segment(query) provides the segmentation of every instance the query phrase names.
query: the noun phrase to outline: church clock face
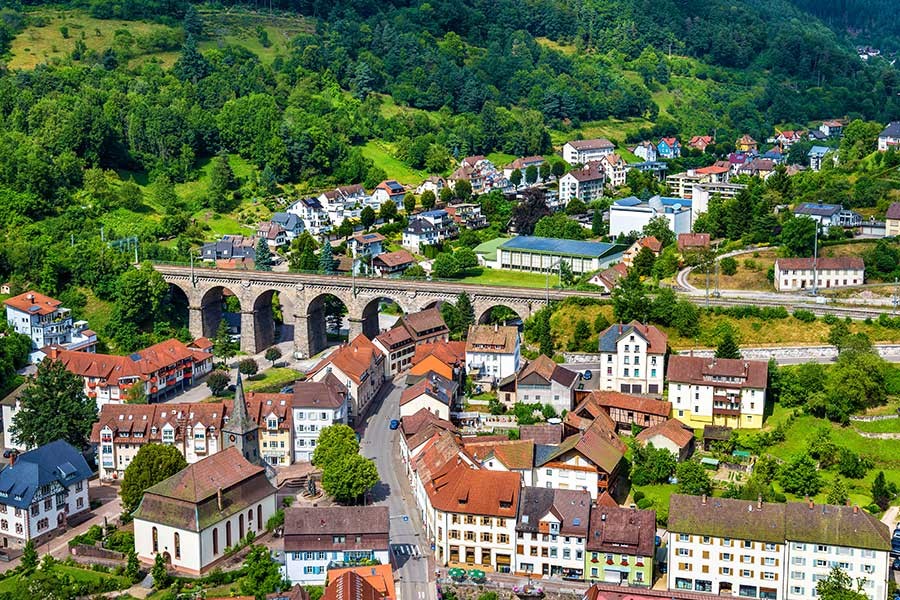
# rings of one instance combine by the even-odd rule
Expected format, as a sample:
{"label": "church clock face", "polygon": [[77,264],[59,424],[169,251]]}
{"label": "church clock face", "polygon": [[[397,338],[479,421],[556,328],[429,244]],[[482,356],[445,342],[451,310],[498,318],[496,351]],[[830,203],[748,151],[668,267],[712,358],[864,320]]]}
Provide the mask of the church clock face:
{"label": "church clock face", "polygon": [[235,442],[236,437],[233,434],[229,436],[229,440],[232,442]]}

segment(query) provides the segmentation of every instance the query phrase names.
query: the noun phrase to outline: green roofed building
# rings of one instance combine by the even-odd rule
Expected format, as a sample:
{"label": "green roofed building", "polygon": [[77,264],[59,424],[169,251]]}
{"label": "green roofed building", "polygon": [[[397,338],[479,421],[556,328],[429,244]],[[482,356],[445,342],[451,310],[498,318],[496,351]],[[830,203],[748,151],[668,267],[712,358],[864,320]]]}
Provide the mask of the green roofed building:
{"label": "green roofed building", "polygon": [[560,261],[567,261],[576,275],[598,271],[620,261],[627,246],[608,243],[527,236],[519,236],[507,240],[498,247],[498,267],[504,269],[519,270],[543,273],[558,271]]}
{"label": "green roofed building", "polygon": [[140,504],[133,514],[134,518],[135,551],[143,563],[153,563],[157,554],[162,554],[167,563],[179,573],[198,575],[207,571],[225,558],[225,549],[234,546],[252,530],[257,535],[264,531],[268,520],[276,511],[275,489],[268,480],[264,467],[250,463],[236,446],[232,446],[195,463],[146,490]]}
{"label": "green roofed building", "polygon": [[863,580],[862,591],[872,600],[886,600],[891,534],[889,528],[875,517],[855,506],[820,505],[810,501],[783,504],[674,494],[670,499],[668,519],[668,586],[670,590],[687,591],[769,600],[814,600],[817,582],[827,577],[833,567],[839,567],[854,580]]}

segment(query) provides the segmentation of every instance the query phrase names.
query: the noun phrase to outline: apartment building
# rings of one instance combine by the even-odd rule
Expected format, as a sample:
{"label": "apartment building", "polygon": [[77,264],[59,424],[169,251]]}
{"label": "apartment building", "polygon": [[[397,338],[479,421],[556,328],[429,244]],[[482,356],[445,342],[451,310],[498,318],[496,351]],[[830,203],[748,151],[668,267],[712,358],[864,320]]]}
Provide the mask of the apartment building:
{"label": "apartment building", "polygon": [[319,435],[323,429],[334,424],[347,424],[349,408],[347,389],[334,374],[328,374],[320,381],[296,382],[290,396],[293,430],[293,461],[302,462],[311,462]]}
{"label": "apartment building", "polygon": [[589,532],[585,547],[585,580],[637,587],[650,587],[652,583],[656,528],[656,512],[652,510],[640,510],[615,506],[598,506],[591,511]]}
{"label": "apartment building", "polygon": [[667,367],[668,397],[672,405],[672,416],[694,429],[709,425],[756,429],[762,427],[766,401],[768,374],[768,364],[763,361],[709,358],[689,356],[671,356]]}
{"label": "apartment building", "polygon": [[[250,419],[259,426],[259,456],[268,464],[277,466],[282,465],[288,465],[293,463],[292,447],[292,396],[288,394],[248,392],[246,396],[247,413]],[[231,413],[230,407],[226,409],[226,415]]]}
{"label": "apartment building", "polygon": [[364,412],[383,384],[386,375],[385,354],[361,333],[348,344],[344,344],[320,362],[306,374],[311,381],[322,381],[330,372],[347,388],[349,403],[348,424],[353,424],[355,418]]}
{"label": "apartment building", "polygon": [[613,143],[604,138],[598,138],[586,140],[573,140],[565,143],[562,149],[562,155],[564,160],[571,165],[578,164],[584,164],[591,161],[597,161],[602,157],[613,153],[615,147]]}
{"label": "apartment building", "polygon": [[559,178],[559,200],[562,205],[567,205],[569,201],[576,198],[586,203],[603,196],[603,189],[607,179],[606,170],[599,162],[589,162],[580,167],[575,168]]}
{"label": "apartment building", "polygon": [[591,508],[590,494],[583,490],[570,490],[524,487],[521,492],[516,530],[516,572],[530,575],[556,577],[567,579],[581,580],[584,576],[585,558],[585,540],[587,539]]}
{"label": "apartment building", "polygon": [[443,420],[449,420],[451,411],[459,410],[456,401],[458,385],[455,381],[448,379],[437,373],[431,372],[421,377],[419,381],[403,390],[399,404],[401,418],[410,416],[422,409],[430,411]]}
{"label": "apartment building", "polygon": [[613,187],[619,187],[625,185],[627,174],[629,167],[625,160],[619,155],[615,153],[611,153],[602,157],[599,161],[605,173],[607,184]]}
{"label": "apartment building", "polygon": [[627,324],[616,323],[610,326],[599,335],[599,342],[601,390],[612,390],[633,394],[661,394],[663,390],[665,361],[667,350],[667,335],[654,326],[643,324],[635,320]]}
{"label": "apartment building", "polygon": [[774,284],[777,291],[797,291],[805,289],[828,289],[860,285],[864,284],[865,268],[863,259],[856,257],[824,257],[820,258],[780,258],[776,260],[775,267]]}
{"label": "apartment building", "polygon": [[466,343],[466,370],[475,380],[495,383],[519,371],[521,358],[520,353],[520,336],[517,328],[510,326],[500,326],[495,325],[473,325],[469,327]]}
{"label": "apartment building", "polygon": [[332,226],[327,210],[318,198],[302,198],[289,206],[286,210],[289,214],[294,214],[302,220],[304,227],[312,236],[318,236],[331,230]]}
{"label": "apartment building", "polygon": [[97,340],[96,333],[88,329],[85,321],[74,322],[70,309],[62,307],[60,301],[32,290],[5,300],[6,320],[16,333],[31,337],[33,352],[31,358],[31,362],[39,362],[45,356],[40,350],[47,346],[58,346],[69,350],[90,353],[95,351]]}
{"label": "apartment building", "polygon": [[392,328],[380,334],[373,339],[373,344],[381,350],[386,357],[386,371],[388,376],[393,376],[409,368],[417,347],[424,344],[442,342],[447,342],[449,338],[449,331],[437,307],[432,307],[415,313],[411,313],[400,318]]}
{"label": "apartment building", "polygon": [[820,505],[811,502],[780,504],[676,494],[670,500],[668,526],[670,537],[668,545],[669,589],[775,600],[810,600],[816,597],[816,583],[827,576],[833,567],[841,568],[852,578],[863,578],[863,592],[873,600],[884,600],[887,596],[888,559],[891,545],[889,528],[874,517],[856,507]]}

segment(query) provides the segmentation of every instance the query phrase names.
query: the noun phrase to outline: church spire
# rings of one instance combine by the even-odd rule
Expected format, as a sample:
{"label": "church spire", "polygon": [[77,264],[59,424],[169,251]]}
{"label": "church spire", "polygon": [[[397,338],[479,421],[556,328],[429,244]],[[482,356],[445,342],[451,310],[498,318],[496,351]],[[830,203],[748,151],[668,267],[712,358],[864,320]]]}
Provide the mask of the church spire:
{"label": "church spire", "polygon": [[239,370],[237,374],[235,395],[232,413],[228,426],[228,431],[236,431],[243,432],[252,429],[257,429],[258,427],[249,417],[242,382],[242,378]]}
{"label": "church spire", "polygon": [[241,375],[238,370],[235,389],[235,394],[232,411],[227,423],[223,426],[224,447],[236,446],[249,462],[258,464],[260,460],[257,435],[259,427],[250,417],[244,394]]}

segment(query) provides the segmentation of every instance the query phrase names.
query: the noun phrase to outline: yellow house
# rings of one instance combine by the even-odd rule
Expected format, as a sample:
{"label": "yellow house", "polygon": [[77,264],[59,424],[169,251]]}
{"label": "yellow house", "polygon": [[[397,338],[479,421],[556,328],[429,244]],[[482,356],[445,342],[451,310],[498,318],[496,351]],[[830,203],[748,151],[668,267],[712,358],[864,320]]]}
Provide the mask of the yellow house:
{"label": "yellow house", "polygon": [[735,146],[736,150],[740,152],[754,151],[758,150],[758,142],[747,133],[740,138],[736,141]]}
{"label": "yellow house", "polygon": [[268,463],[274,465],[287,465],[292,463],[292,425],[291,394],[286,394],[250,392],[246,394],[249,416],[259,427],[260,456]]}

